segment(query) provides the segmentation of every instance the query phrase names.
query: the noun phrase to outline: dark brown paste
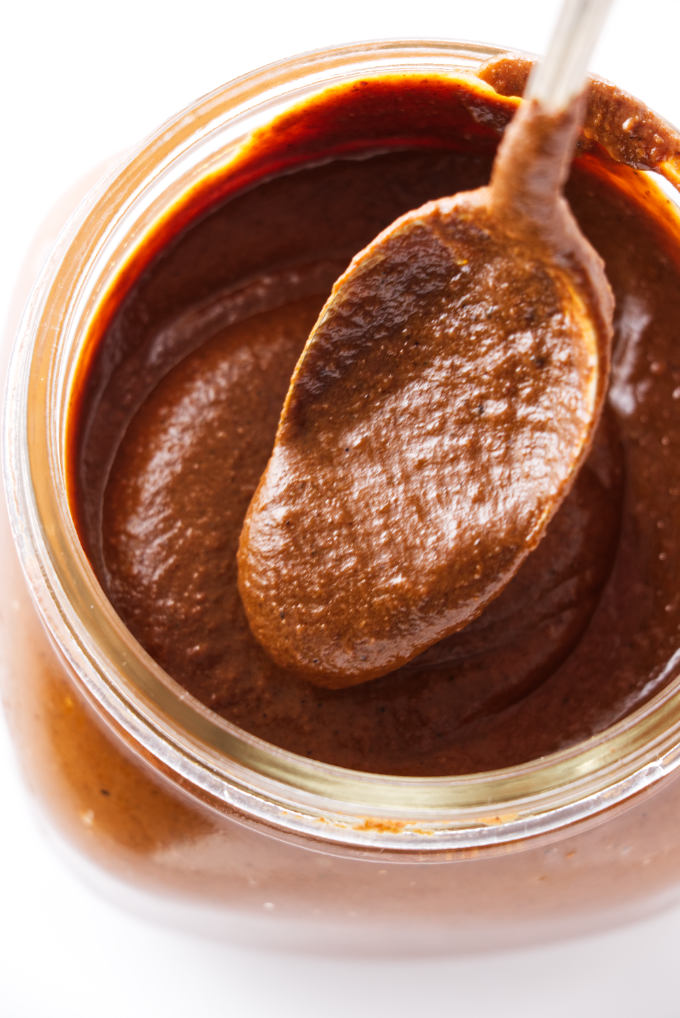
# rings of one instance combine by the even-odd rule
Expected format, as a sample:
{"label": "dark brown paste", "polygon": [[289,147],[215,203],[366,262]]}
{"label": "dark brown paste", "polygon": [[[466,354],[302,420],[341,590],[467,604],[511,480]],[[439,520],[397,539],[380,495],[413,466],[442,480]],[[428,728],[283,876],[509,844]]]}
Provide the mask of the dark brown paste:
{"label": "dark brown paste", "polygon": [[[79,382],[72,427],[73,505],[88,554],[110,599],[135,636],[176,680],[208,706],[255,735],[304,755],[354,768],[408,774],[442,774],[507,766],[585,739],[637,707],[675,673],[680,628],[680,355],[675,335],[680,319],[680,239],[669,201],[644,176],[609,159],[613,138],[591,131],[570,178],[567,194],[580,226],[604,259],[616,300],[614,361],[609,397],[591,454],[543,540],[501,595],[472,623],[393,674],[344,691],[323,691],[274,665],[250,633],[236,587],[236,549],[244,515],[272,448],[279,413],[295,363],[332,283],[355,253],[398,215],[431,199],[486,183],[499,133],[514,109],[513,103],[474,83],[406,76],[372,80],[329,91],[255,136],[234,162],[158,230],[102,311]],[[673,155],[667,137],[662,159]]]}
{"label": "dark brown paste", "polygon": [[535,101],[523,103],[505,134],[494,163],[490,185],[432,201],[401,216],[357,255],[333,288],[295,368],[268,463],[246,515],[238,550],[238,587],[251,630],[275,662],[325,688],[342,689],[391,672],[474,620],[503,589],[538,543],[568,491],[590,447],[606,393],[612,332],[613,299],[601,259],[581,233],[562,194],[582,118],[583,96],[576,97],[563,112],[549,114]]}

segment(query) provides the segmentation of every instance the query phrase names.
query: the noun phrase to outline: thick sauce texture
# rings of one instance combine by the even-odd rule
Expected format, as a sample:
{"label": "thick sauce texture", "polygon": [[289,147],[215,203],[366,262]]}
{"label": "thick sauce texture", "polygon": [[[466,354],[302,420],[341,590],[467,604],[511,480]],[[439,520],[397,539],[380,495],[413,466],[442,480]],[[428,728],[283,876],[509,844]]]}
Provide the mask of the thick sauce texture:
{"label": "thick sauce texture", "polygon": [[[511,766],[585,739],[633,711],[674,676],[680,654],[680,350],[680,235],[670,203],[648,179],[607,155],[629,156],[607,117],[596,107],[566,192],[581,228],[603,258],[616,301],[613,366],[608,401],[589,456],[541,542],[500,596],[473,622],[390,675],[341,691],[322,690],[275,665],[251,634],[236,586],[236,552],[244,515],[271,452],[281,407],[298,356],[334,281],[355,253],[396,217],[423,202],[487,183],[499,134],[516,107],[481,82],[405,76],[375,79],[328,91],[257,133],[226,170],[159,230],[103,309],[82,369],[71,421],[72,502],[83,542],[107,595],[133,634],[175,680],[207,706],[253,734],[302,755],[361,770],[416,775],[457,773]],[[634,160],[639,166],[671,157],[653,131],[660,153],[648,153],[637,135]]]}
{"label": "thick sauce texture", "polygon": [[276,662],[325,688],[342,689],[394,671],[439,641],[469,624],[501,592],[542,537],[589,449],[606,392],[614,302],[600,257],[581,235],[562,193],[579,129],[582,95],[558,115],[547,114],[534,102],[522,104],[505,134],[494,163],[491,185],[433,201],[400,217],[355,257],[324,306],[295,369],[281,415],[274,448],[244,522],[238,551],[238,586],[252,632]]}

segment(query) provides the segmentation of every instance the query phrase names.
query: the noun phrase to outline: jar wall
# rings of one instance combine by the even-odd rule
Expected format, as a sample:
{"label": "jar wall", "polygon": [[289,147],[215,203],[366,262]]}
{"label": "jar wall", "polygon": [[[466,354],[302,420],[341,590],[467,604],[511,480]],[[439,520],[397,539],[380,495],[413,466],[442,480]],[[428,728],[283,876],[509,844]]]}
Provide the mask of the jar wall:
{"label": "jar wall", "polygon": [[115,879],[103,885],[107,893],[126,898],[123,883],[133,886],[131,904],[169,920],[239,939],[254,937],[286,947],[388,953],[403,951],[433,954],[532,943],[606,927],[672,904],[680,898],[680,783],[673,775],[626,804],[579,827],[536,841],[433,861],[384,859],[378,851],[344,856],[324,843],[297,843],[205,804],[143,757],[96,714],[53,649],[31,604],[3,519],[2,550],[5,595],[2,616],[4,646],[3,697],[22,770],[33,797],[56,830],[85,860]]}

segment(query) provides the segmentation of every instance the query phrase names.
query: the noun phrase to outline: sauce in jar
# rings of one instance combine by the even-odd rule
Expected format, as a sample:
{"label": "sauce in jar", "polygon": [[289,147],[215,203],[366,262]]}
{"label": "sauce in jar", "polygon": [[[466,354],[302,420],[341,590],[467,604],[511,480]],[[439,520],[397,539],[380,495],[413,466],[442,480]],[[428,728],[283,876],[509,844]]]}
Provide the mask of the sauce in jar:
{"label": "sauce in jar", "polygon": [[[325,53],[251,76],[246,86],[270,97],[263,113],[274,121],[240,143],[251,96],[232,86],[175,119],[81,215],[36,293],[10,372],[7,490],[10,518],[30,597],[15,565],[6,575],[4,697],[25,773],[59,830],[89,858],[132,887],[154,892],[162,915],[187,902],[232,936],[272,937],[284,945],[440,953],[540,940],[617,922],[676,900],[680,883],[679,784],[680,710],[677,690],[677,550],[670,527],[677,514],[677,357],[669,329],[677,304],[678,245],[675,208],[639,167],[656,167],[676,181],[675,136],[648,113],[626,130],[616,92],[597,107],[569,188],[572,205],[601,251],[619,299],[617,344],[610,400],[592,455],[513,596],[495,615],[426,653],[412,697],[406,673],[364,687],[360,718],[352,690],[318,701],[292,676],[283,684],[239,620],[240,605],[224,583],[235,614],[231,638],[253,665],[246,674],[221,660],[219,681],[210,679],[205,641],[185,638],[195,616],[162,593],[164,613],[137,610],[130,585],[118,604],[111,563],[124,577],[125,543],[115,537],[130,500],[113,505],[113,486],[125,487],[124,457],[140,466],[144,428],[159,436],[157,412],[196,409],[193,394],[219,413],[204,437],[226,457],[187,490],[196,496],[217,477],[247,505],[258,456],[264,458],[297,349],[333,278],[361,242],[422,191],[445,193],[486,179],[497,138],[515,106],[474,77],[447,79],[451,64],[477,68],[492,52],[440,44],[395,44],[376,70],[374,49]],[[112,601],[174,680],[136,642],[95,579],[72,522],[74,511],[88,554]],[[272,230],[271,210],[286,217],[297,192],[303,214],[296,232]],[[334,221],[319,214],[327,194],[362,213]],[[180,584],[183,596],[210,556],[203,539]],[[234,402],[211,401],[204,368],[213,364],[215,385]],[[268,339],[252,346],[256,323],[275,322]],[[390,166],[389,187],[376,188],[376,167]],[[237,537],[237,507],[220,507]],[[302,80],[310,101],[277,115],[299,97]],[[214,131],[224,131],[225,151],[215,157]],[[249,222],[235,246],[234,216]],[[226,413],[232,432],[225,441],[218,415]],[[329,74],[345,83],[323,93]],[[340,735],[338,715],[357,727]],[[336,769],[323,760],[362,768],[357,772]]]}
{"label": "sauce in jar", "polygon": [[[269,455],[290,375],[333,280],[352,255],[398,215],[428,200],[486,183],[499,130],[515,108],[483,87],[441,77],[404,76],[357,82],[328,91],[255,136],[218,186],[219,199],[206,194],[201,213],[172,235],[107,313],[107,320],[79,383],[81,412],[74,424],[72,498],[88,554],[115,609],[146,650],[191,694],[241,728],[297,754],[355,769],[407,775],[440,775],[509,767],[586,739],[641,705],[663,682],[679,641],[680,426],[674,392],[680,382],[676,345],[680,300],[677,222],[669,217],[667,199],[632,170],[591,152],[576,161],[567,194],[583,230],[604,259],[617,302],[614,369],[607,407],[590,456],[544,539],[501,595],[474,622],[391,674],[351,690],[323,690],[273,663],[250,632],[236,584],[236,553],[243,517]],[[374,137],[389,113],[390,138]],[[518,330],[531,308],[514,307]],[[590,125],[598,122],[597,107],[591,102]]]}

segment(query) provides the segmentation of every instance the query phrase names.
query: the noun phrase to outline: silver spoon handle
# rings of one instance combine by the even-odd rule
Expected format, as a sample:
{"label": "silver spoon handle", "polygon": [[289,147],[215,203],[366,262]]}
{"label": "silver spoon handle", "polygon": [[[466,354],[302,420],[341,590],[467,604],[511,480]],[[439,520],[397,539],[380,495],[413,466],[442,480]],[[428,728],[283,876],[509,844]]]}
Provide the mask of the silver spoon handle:
{"label": "silver spoon handle", "polygon": [[583,86],[589,61],[613,0],[564,0],[544,58],[533,68],[524,97],[537,100],[547,113],[557,113],[564,109],[572,98],[579,93]]}

